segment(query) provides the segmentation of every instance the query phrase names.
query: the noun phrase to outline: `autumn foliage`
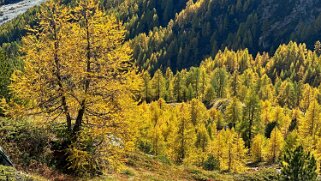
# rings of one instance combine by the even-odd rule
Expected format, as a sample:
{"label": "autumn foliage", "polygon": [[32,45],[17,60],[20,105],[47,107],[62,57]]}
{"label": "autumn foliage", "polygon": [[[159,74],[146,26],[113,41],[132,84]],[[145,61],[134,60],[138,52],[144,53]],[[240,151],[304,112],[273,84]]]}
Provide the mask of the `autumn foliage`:
{"label": "autumn foliage", "polygon": [[[1,125],[17,127],[20,122],[33,128],[31,132],[21,129],[25,141],[25,134],[37,135],[36,128],[41,128],[41,144],[35,153],[48,150],[46,157],[40,157],[53,167],[59,167],[69,175],[90,176],[121,170],[125,163],[129,164],[129,156],[137,152],[151,158],[161,158],[168,163],[184,167],[197,167],[212,171],[240,174],[248,172],[248,167],[254,164],[275,165],[282,162],[282,158],[292,164],[290,148],[301,145],[298,156],[310,159],[310,152],[315,158],[311,167],[315,168],[315,164],[320,165],[321,159],[321,85],[321,64],[320,49],[308,50],[304,44],[290,43],[279,47],[273,56],[263,53],[253,57],[247,49],[235,51],[227,49],[218,52],[215,56],[204,59],[198,67],[192,67],[188,69],[172,70],[168,67],[145,67],[158,61],[156,55],[146,61],[143,66],[132,57],[138,49],[132,50],[141,36],[132,41],[128,41],[128,33],[120,17],[102,8],[97,0],[79,0],[69,4],[58,1],[49,1],[43,4],[36,16],[37,22],[26,27],[27,35],[22,38],[21,44],[3,46],[0,51],[0,66],[4,71],[0,72],[1,115],[6,116],[5,121],[0,120]],[[19,141],[13,145],[10,138],[16,134],[15,128],[0,129],[0,134],[3,138],[0,143],[11,149],[19,146]],[[201,4],[190,1],[189,7],[200,8]],[[148,56],[139,51],[140,61],[145,60]],[[14,48],[16,54],[5,54]],[[31,156],[34,149],[25,149]],[[304,151],[309,152],[309,156],[304,156]],[[19,152],[9,152],[16,153],[21,157],[20,148]],[[19,61],[13,58],[19,55]],[[152,43],[144,46],[155,46]],[[166,22],[168,17],[163,17]]]}

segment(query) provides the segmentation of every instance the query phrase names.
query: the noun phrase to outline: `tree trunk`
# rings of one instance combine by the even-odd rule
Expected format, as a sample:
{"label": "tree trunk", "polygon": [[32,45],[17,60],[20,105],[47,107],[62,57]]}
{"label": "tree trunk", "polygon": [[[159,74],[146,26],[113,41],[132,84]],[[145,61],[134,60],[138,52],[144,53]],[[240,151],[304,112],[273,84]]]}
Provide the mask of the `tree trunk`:
{"label": "tree trunk", "polygon": [[79,131],[80,131],[82,124],[85,111],[85,101],[83,101],[82,104],[81,108],[78,112],[78,116],[77,116],[75,124],[73,130],[73,136],[76,136]]}
{"label": "tree trunk", "polygon": [[66,117],[67,127],[68,132],[71,132],[72,128],[71,123],[72,120],[69,112],[69,108],[67,104],[66,97],[64,96],[62,80],[60,70],[60,62],[58,54],[59,48],[60,47],[59,42],[57,35],[58,34],[55,20],[53,20],[52,25],[53,23],[54,37],[55,42],[54,45],[54,58],[56,69],[54,73],[58,81],[58,84],[59,94],[61,94],[61,102],[63,109],[63,111]]}

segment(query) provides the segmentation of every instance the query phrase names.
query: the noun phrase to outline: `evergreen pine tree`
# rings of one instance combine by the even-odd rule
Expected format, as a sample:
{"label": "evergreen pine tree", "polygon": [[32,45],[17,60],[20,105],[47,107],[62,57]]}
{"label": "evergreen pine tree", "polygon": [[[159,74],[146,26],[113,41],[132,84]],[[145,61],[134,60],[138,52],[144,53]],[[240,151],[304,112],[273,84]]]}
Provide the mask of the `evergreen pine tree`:
{"label": "evergreen pine tree", "polygon": [[313,155],[312,156],[310,152],[305,153],[302,146],[298,146],[295,150],[287,150],[283,157],[280,180],[285,181],[315,181],[317,178],[317,174],[316,169],[317,171],[316,161]]}

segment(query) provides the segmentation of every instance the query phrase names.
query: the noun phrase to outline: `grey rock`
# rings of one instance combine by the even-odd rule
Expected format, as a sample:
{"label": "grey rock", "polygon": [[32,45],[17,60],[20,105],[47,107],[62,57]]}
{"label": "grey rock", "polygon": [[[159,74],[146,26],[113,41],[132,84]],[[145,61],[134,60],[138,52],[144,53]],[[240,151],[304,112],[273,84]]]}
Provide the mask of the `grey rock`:
{"label": "grey rock", "polygon": [[5,153],[1,146],[0,147],[0,165],[9,166],[13,166],[12,162],[11,161],[7,155]]}

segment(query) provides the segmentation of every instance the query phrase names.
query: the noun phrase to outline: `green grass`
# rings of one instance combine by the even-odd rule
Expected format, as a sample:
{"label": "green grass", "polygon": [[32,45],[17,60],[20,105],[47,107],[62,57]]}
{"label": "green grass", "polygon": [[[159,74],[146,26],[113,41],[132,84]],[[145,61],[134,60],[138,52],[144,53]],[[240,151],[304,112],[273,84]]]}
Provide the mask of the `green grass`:
{"label": "green grass", "polygon": [[3,166],[0,165],[0,180],[15,180],[16,176],[16,171],[15,169],[11,167],[7,167]]}
{"label": "green grass", "polygon": [[[172,163],[166,157],[162,156],[157,156],[157,157],[140,153],[132,153],[127,155],[127,161],[125,167],[117,173],[111,174],[107,174],[94,178],[68,178],[68,180],[75,180],[86,181],[90,180],[95,181],[128,181],[126,180],[135,181],[272,181],[277,180],[277,176],[276,172],[274,168],[265,168],[264,166],[260,166],[258,171],[248,171],[247,173],[239,174],[224,173],[217,171],[206,171],[201,168],[194,166],[185,166],[183,165],[179,166]],[[36,181],[49,180],[36,175],[22,173],[11,167],[0,166],[0,181],[5,179],[12,180]]]}
{"label": "green grass", "polygon": [[43,181],[48,180],[44,178],[36,175],[28,174],[23,173],[16,170],[15,168],[11,167],[1,166],[0,164],[0,181],[4,180],[7,181],[14,181],[18,180],[27,181]]}
{"label": "green grass", "polygon": [[99,177],[92,179],[94,181],[125,181],[129,180],[134,181],[263,181],[276,180],[276,174],[275,169],[271,168],[267,168],[261,167],[260,171],[250,171],[244,174],[240,174],[222,173],[218,171],[206,171],[198,167],[192,166],[178,166],[173,163],[170,163],[169,159],[163,156],[159,156],[155,157],[141,153],[132,153],[128,155],[126,167],[117,174],[109,174]]}

